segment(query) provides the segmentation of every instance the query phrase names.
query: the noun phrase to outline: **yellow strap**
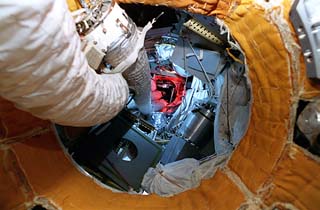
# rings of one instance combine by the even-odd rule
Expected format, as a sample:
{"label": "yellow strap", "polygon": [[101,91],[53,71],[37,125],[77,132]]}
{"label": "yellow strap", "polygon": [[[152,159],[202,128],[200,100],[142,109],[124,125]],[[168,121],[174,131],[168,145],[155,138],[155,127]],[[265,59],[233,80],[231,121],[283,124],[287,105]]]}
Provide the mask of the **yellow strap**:
{"label": "yellow strap", "polygon": [[241,64],[244,64],[243,61],[242,61],[234,56],[230,51],[230,48],[226,48],[228,55],[235,61]]}
{"label": "yellow strap", "polygon": [[78,0],[66,0],[68,5],[69,10],[72,12],[76,10],[78,10],[82,8],[81,5]]}
{"label": "yellow strap", "polygon": [[[81,9],[82,7],[79,0],[66,0],[68,5],[68,7],[71,12]],[[88,5],[90,2],[90,0],[85,0],[85,1]]]}

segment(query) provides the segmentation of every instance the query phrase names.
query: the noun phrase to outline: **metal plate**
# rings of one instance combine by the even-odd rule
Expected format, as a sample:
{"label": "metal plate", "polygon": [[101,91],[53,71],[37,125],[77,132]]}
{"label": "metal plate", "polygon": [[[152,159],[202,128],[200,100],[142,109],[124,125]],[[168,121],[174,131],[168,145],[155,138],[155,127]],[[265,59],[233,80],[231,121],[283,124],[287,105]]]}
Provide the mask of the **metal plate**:
{"label": "metal plate", "polygon": [[319,0],[296,0],[293,5],[290,14],[290,18],[295,29],[301,45],[303,54],[305,59],[305,63],[307,68],[307,74],[309,78],[315,78],[320,79],[320,7]]}

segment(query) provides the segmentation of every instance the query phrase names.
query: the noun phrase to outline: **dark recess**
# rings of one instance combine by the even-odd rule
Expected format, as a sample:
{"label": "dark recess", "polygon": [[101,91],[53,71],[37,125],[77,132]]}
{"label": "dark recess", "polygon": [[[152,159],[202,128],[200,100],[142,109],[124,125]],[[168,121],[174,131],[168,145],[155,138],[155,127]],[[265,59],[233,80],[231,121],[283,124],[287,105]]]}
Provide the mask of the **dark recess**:
{"label": "dark recess", "polygon": [[120,4],[121,8],[123,8],[127,13],[131,19],[135,22],[138,27],[143,27],[150,21],[154,18],[156,18],[161,12],[165,12],[164,13],[157,21],[153,26],[153,28],[158,28],[170,26],[178,22],[175,10],[164,6],[154,6],[139,4]]}
{"label": "dark recess", "polygon": [[47,210],[47,209],[41,206],[41,205],[37,205],[33,207],[32,210]]}

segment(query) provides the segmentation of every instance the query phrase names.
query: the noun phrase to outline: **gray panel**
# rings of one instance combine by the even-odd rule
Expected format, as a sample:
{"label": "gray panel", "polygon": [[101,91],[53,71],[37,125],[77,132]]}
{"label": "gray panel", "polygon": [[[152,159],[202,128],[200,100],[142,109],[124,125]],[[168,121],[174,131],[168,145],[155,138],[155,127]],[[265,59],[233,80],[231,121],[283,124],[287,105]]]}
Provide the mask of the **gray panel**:
{"label": "gray panel", "polygon": [[308,77],[320,79],[320,4],[319,0],[296,0],[293,5],[292,9],[290,13],[290,18],[295,29],[301,45],[303,54],[305,59],[305,63],[307,68],[307,73]]}

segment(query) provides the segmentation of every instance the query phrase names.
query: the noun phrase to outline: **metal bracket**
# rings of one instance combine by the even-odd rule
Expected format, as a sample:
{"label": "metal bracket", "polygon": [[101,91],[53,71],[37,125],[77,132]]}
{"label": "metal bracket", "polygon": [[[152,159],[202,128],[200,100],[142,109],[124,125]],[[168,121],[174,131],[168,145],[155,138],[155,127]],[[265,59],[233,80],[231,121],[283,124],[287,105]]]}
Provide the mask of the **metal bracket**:
{"label": "metal bracket", "polygon": [[300,42],[305,60],[305,62],[307,69],[307,74],[309,78],[320,79],[320,7],[319,0],[296,0],[294,3],[290,12],[290,18]]}

